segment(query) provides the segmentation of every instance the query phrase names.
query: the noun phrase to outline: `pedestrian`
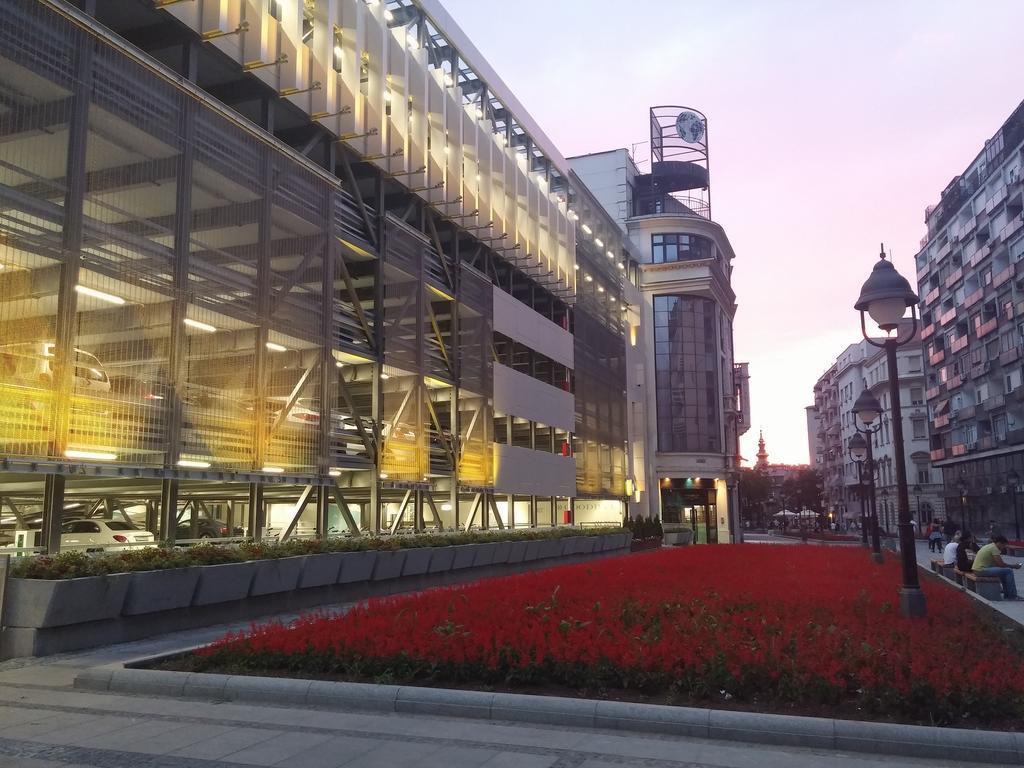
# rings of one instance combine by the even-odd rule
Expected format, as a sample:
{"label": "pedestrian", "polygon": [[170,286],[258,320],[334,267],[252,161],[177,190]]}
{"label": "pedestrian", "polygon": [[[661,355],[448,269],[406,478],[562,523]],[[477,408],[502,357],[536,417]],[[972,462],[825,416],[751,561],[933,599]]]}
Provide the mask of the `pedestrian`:
{"label": "pedestrian", "polygon": [[943,533],[947,543],[952,541],[955,534],[959,528],[951,518],[947,518],[943,526]]}
{"label": "pedestrian", "polygon": [[983,576],[996,576],[1001,580],[1004,598],[1008,600],[1024,599],[1018,597],[1015,579],[1013,571],[1022,567],[1020,563],[1010,564],[1001,559],[1006,550],[1008,542],[1005,536],[998,534],[993,537],[992,541],[979,549],[974,559],[972,569],[974,573]]}
{"label": "pedestrian", "polygon": [[931,552],[941,551],[942,547],[942,541],[943,539],[941,526],[938,521],[934,521],[929,525],[928,537],[929,547]]}

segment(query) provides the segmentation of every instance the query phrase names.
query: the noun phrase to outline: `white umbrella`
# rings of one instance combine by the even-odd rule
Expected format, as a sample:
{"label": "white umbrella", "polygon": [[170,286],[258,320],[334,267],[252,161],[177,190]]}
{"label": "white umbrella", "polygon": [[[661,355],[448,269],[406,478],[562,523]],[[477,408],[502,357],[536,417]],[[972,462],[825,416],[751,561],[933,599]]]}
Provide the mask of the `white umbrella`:
{"label": "white umbrella", "polygon": [[798,517],[797,513],[787,510],[783,510],[776,513],[772,517]]}
{"label": "white umbrella", "polygon": [[799,517],[806,518],[814,518],[818,517],[818,513],[812,510],[804,509],[799,513]]}

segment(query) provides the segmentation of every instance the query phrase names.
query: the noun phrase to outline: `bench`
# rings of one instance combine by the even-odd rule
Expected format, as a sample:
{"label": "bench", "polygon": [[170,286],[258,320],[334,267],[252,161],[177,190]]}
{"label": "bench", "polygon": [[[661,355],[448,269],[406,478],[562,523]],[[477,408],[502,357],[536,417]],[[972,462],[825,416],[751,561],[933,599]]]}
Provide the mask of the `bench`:
{"label": "bench", "polygon": [[969,591],[973,591],[981,597],[993,601],[997,601],[1002,600],[1002,590],[1000,578],[992,576],[982,576],[970,571],[965,573],[957,569],[955,573]]}
{"label": "bench", "polygon": [[931,568],[935,573],[953,581],[955,565],[953,564],[945,564],[942,559],[933,559],[931,562]]}

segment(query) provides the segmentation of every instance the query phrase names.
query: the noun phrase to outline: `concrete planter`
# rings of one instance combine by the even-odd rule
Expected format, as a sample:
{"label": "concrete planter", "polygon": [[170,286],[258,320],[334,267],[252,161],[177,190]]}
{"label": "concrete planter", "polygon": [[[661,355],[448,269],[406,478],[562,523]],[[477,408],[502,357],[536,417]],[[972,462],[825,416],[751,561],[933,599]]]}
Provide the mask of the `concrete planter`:
{"label": "concrete planter", "polygon": [[665,545],[673,546],[684,545],[688,545],[692,543],[693,535],[693,530],[682,530],[684,531],[666,532],[663,536],[663,541]]}
{"label": "concrete planter", "polygon": [[400,550],[382,550],[377,552],[377,560],[373,571],[372,580],[377,581],[388,580],[397,578],[401,576],[403,566],[406,556],[406,551]]}
{"label": "concrete planter", "polygon": [[483,545],[473,544],[454,545],[454,557],[452,566],[452,570],[457,570],[472,567],[474,564],[477,549]]}
{"label": "concrete planter", "polygon": [[337,584],[343,559],[347,553],[340,552],[309,555],[301,574],[298,585],[299,589],[318,587]]}
{"label": "concrete planter", "polygon": [[342,553],[341,562],[337,583],[342,584],[366,581],[370,581],[376,562],[378,553],[374,551],[359,551]]}
{"label": "concrete planter", "polygon": [[192,604],[198,606],[241,600],[248,596],[256,569],[257,562],[245,562],[203,566],[199,569],[200,573]]}
{"label": "concrete planter", "polygon": [[452,570],[456,551],[456,546],[446,546],[444,547],[438,547],[433,549],[428,572],[431,573],[440,573]]}
{"label": "concrete planter", "polygon": [[493,546],[495,547],[492,560],[492,564],[505,564],[509,562],[509,558],[511,551],[513,542],[506,541],[504,542],[496,542]]}
{"label": "concrete planter", "polygon": [[527,549],[527,545],[531,542],[523,541],[515,541],[510,543],[511,547],[507,562],[510,564],[516,564],[524,561]]}
{"label": "concrete planter", "polygon": [[191,605],[202,569],[199,565],[190,567],[137,572],[133,573],[121,615],[136,615],[183,608]]}
{"label": "concrete planter", "polygon": [[488,543],[477,545],[476,554],[473,565],[476,567],[488,566],[496,563],[495,555],[496,556],[498,547],[497,543]]}
{"label": "concrete planter", "polygon": [[257,565],[250,593],[251,596],[257,596],[292,591],[296,589],[305,563],[309,556],[304,555],[289,557],[256,561]]}
{"label": "concrete planter", "polygon": [[404,550],[405,556],[401,574],[403,576],[414,576],[426,574],[428,572],[433,553],[433,549],[429,547],[422,548],[412,548]]}
{"label": "concrete planter", "polygon": [[542,556],[541,553],[544,542],[540,540],[532,540],[525,543],[527,544],[524,557],[524,561],[533,561],[538,559]]}
{"label": "concrete planter", "polygon": [[131,580],[132,573],[61,580],[44,580],[12,578],[8,580],[3,604],[4,614],[1,624],[10,627],[46,628],[114,618],[120,615]]}
{"label": "concrete planter", "polygon": [[540,553],[539,558],[544,559],[556,558],[562,555],[564,539],[548,539],[540,542]]}

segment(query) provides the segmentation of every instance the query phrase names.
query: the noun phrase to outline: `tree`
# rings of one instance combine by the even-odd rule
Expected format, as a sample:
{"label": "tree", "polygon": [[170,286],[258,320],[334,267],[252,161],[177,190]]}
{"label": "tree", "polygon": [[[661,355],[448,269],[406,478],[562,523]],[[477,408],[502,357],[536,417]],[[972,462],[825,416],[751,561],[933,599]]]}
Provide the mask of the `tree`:
{"label": "tree", "polygon": [[764,511],[764,503],[770,499],[770,480],[764,472],[756,469],[746,468],[739,468],[739,485],[741,501],[741,517],[743,521],[748,521],[753,525],[760,527],[764,525],[763,515]]}
{"label": "tree", "polygon": [[782,495],[788,507],[795,511],[803,509],[810,509],[819,513],[823,512],[822,498],[823,480],[819,471],[808,468],[799,471],[793,476],[786,479],[782,485]]}

